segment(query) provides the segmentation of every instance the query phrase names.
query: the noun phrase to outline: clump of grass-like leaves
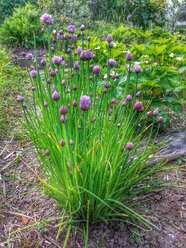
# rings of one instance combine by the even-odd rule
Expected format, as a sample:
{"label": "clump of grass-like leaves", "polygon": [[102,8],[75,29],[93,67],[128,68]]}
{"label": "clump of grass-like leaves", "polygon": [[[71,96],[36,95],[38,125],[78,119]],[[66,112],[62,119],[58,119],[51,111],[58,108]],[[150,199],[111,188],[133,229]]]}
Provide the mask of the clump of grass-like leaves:
{"label": "clump of grass-like leaves", "polygon": [[[110,77],[110,72],[117,64],[112,58],[112,36],[108,34],[108,61],[107,76],[104,87],[99,80],[103,79],[101,66],[94,64],[94,56],[91,50],[91,40],[90,36],[85,42],[84,25],[80,27],[82,47],[77,48],[76,42],[78,38],[75,34],[75,29],[73,25],[68,26],[68,34],[64,34],[62,29],[58,33],[54,30],[50,36],[49,24],[53,23],[51,16],[45,14],[40,20],[47,25],[49,54],[40,62],[44,67],[44,75],[40,75],[36,55],[36,69],[32,64],[32,54],[27,54],[27,61],[32,71],[28,70],[32,83],[33,102],[29,101],[24,92],[17,99],[22,107],[25,120],[22,124],[25,128],[27,135],[32,141],[37,152],[42,176],[40,176],[34,172],[40,182],[39,186],[43,187],[45,193],[57,200],[58,206],[66,209],[62,219],[69,226],[69,231],[73,224],[78,222],[86,225],[86,232],[88,238],[88,222],[94,223],[115,218],[131,223],[133,218],[148,228],[154,225],[136,211],[134,201],[130,206],[130,201],[143,193],[167,187],[162,176],[156,173],[166,170],[163,162],[148,166],[147,162],[159,151],[164,142],[155,145],[158,130],[154,130],[154,123],[158,122],[158,128],[164,118],[158,117],[158,108],[153,112],[145,113],[148,109],[148,102],[141,102],[142,96],[137,90],[138,78],[140,74],[140,66],[136,62],[133,69],[132,54],[128,53],[126,58],[129,62],[127,83],[121,98],[113,99],[113,88],[118,82],[119,75]],[[130,85],[130,73],[136,73],[136,86]],[[152,124],[146,126],[150,117],[154,116]],[[155,139],[151,141],[152,135]]]}

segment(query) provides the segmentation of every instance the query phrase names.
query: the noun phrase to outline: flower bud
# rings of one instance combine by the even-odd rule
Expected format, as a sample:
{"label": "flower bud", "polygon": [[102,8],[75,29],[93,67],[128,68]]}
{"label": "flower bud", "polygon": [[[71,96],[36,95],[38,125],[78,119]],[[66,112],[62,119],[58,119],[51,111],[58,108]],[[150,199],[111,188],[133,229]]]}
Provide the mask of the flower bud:
{"label": "flower bud", "polygon": [[152,114],[151,111],[147,112],[146,115],[147,117],[151,117]]}
{"label": "flower bud", "polygon": [[95,116],[92,120],[92,124],[93,123],[96,121],[96,117]]}
{"label": "flower bud", "polygon": [[56,72],[52,70],[50,72],[50,76],[53,77],[57,76],[56,75]]}
{"label": "flower bud", "polygon": [[62,115],[62,118],[61,116],[60,120],[63,124],[64,122],[65,124],[65,120],[67,123],[68,119],[66,116]]}
{"label": "flower bud", "polygon": [[164,121],[163,117],[159,117],[158,119],[158,123],[162,123]]}
{"label": "flower bud", "polygon": [[122,106],[125,107],[127,103],[125,100],[123,103],[122,101]]}
{"label": "flower bud", "polygon": [[80,109],[85,112],[89,110],[90,108],[90,101],[91,103],[90,97],[86,96],[81,96],[80,101]]}
{"label": "flower bud", "polygon": [[50,155],[50,151],[48,150],[46,150],[45,155],[48,156]]}
{"label": "flower bud", "polygon": [[113,59],[109,59],[109,66],[112,68],[116,65],[116,61]]}
{"label": "flower bud", "polygon": [[60,144],[62,147],[65,146],[65,141],[62,139],[60,142]]}
{"label": "flower bud", "polygon": [[72,140],[70,140],[70,144],[71,146],[74,145],[74,141]]}
{"label": "flower bud", "polygon": [[80,131],[82,129],[80,125],[78,125],[78,130]]}
{"label": "flower bud", "polygon": [[96,74],[99,75],[100,73],[100,67],[97,65],[93,67],[93,71],[95,75]]}
{"label": "flower bud", "polygon": [[37,71],[33,70],[30,72],[31,77],[33,78],[37,78]]}
{"label": "flower bud", "polygon": [[88,43],[89,42],[91,41],[91,37],[89,36],[87,39]]}
{"label": "flower bud", "polygon": [[133,57],[131,52],[127,52],[127,60],[129,61],[133,60]]}
{"label": "flower bud", "polygon": [[82,24],[80,28],[80,31],[84,31],[86,27],[84,27],[86,26]]}
{"label": "flower bud", "polygon": [[103,91],[104,94],[108,93],[107,92],[107,88],[104,88]]}
{"label": "flower bud", "polygon": [[107,39],[106,39],[108,43],[111,43],[113,40],[113,38],[111,34],[108,34]]}
{"label": "flower bud", "polygon": [[57,102],[58,100],[59,102],[60,97],[59,93],[56,91],[55,91],[52,96],[52,99]]}
{"label": "flower bud", "polygon": [[127,101],[130,102],[132,101],[132,96],[130,95],[129,94],[126,98]]}
{"label": "flower bud", "polygon": [[128,144],[127,142],[127,150],[130,151],[133,149],[133,145],[130,141]]}
{"label": "flower bud", "polygon": [[140,102],[136,102],[134,105],[134,109],[138,109],[138,110],[142,108],[142,103]]}
{"label": "flower bud", "polygon": [[32,87],[32,89],[31,87],[32,91],[35,91],[36,87]]}
{"label": "flower bud", "polygon": [[51,84],[51,79],[49,77],[47,80],[48,85],[49,84]]}
{"label": "flower bud", "polygon": [[76,107],[78,106],[76,105],[78,105],[76,100],[73,101],[73,106]]}
{"label": "flower bud", "polygon": [[68,113],[68,109],[63,105],[62,106],[60,109],[60,114],[62,115],[66,115]]}
{"label": "flower bud", "polygon": [[140,96],[140,92],[139,90],[136,94],[136,97],[139,97]]}
{"label": "flower bud", "polygon": [[44,107],[48,108],[46,107],[48,107],[48,103],[46,102],[44,102]]}
{"label": "flower bud", "polygon": [[155,117],[159,115],[159,110],[157,109],[155,109],[153,113],[153,117],[154,115]]}

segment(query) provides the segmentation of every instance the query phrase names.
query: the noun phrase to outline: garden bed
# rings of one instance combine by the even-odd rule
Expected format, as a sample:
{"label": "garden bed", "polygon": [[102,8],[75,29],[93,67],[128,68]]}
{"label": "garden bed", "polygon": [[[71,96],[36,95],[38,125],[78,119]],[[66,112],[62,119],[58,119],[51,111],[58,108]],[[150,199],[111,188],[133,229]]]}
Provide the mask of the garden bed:
{"label": "garden bed", "polygon": [[[90,247],[123,247],[127,248],[136,247],[146,248],[157,247],[169,248],[184,247],[186,226],[185,225],[186,214],[185,193],[183,189],[177,188],[149,194],[142,197],[144,209],[143,215],[152,216],[151,220],[160,230],[144,231],[122,222],[117,222],[102,223],[98,225],[90,225],[89,233],[89,239]],[[59,216],[62,212],[56,213],[55,200],[43,195],[39,191],[28,195],[26,193],[32,191],[33,189],[38,190],[34,185],[28,185],[16,180],[13,187],[13,179],[11,176],[15,171],[15,164],[2,171],[1,177],[1,200],[0,221],[1,225],[0,230],[2,247],[9,247],[6,245],[11,244],[11,247],[54,247],[55,242],[58,231],[59,220],[54,220],[47,223],[45,221],[30,228],[11,234],[13,232],[38,222]],[[39,172],[39,166],[33,152],[29,151],[18,163],[16,175],[21,175],[21,178],[27,181],[33,182],[37,181],[33,173],[28,168],[26,164],[33,165]],[[14,140],[6,144],[6,150],[1,147],[0,170],[16,157],[22,150]],[[75,231],[72,231],[70,237],[67,247],[84,247],[84,237]],[[175,171],[170,172],[166,177],[179,180],[186,183],[186,179],[184,170],[186,164],[184,163],[183,167],[179,172]],[[55,246],[61,248],[65,238],[65,232],[60,235]],[[166,164],[171,167],[176,161]],[[173,184],[179,185],[179,183],[172,182]]]}

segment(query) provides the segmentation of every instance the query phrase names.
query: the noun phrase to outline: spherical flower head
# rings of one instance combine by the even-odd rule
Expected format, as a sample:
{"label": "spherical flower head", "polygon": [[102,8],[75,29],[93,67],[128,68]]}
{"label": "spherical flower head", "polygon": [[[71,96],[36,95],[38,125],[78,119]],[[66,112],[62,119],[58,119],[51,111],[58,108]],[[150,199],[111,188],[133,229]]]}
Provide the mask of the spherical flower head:
{"label": "spherical flower head", "polygon": [[75,28],[74,25],[69,25],[67,28],[68,32],[70,33],[74,33],[75,32]]}
{"label": "spherical flower head", "polygon": [[41,65],[44,66],[46,65],[46,60],[44,59],[41,60]]}
{"label": "spherical flower head", "polygon": [[78,127],[79,132],[82,128],[79,124]]}
{"label": "spherical flower head", "polygon": [[136,109],[140,110],[142,107],[142,103],[140,102],[136,102],[134,105],[134,109]]}
{"label": "spherical flower head", "polygon": [[54,23],[54,20],[51,15],[45,13],[45,14],[42,15],[40,19],[40,22],[45,24],[46,25],[50,25]]}
{"label": "spherical flower head", "polygon": [[67,123],[68,119],[65,115],[61,115],[63,116],[60,118],[60,121],[64,124],[66,120]]}
{"label": "spherical flower head", "polygon": [[105,87],[108,88],[110,87],[110,85],[106,80],[105,85]]}
{"label": "spherical flower head", "polygon": [[57,76],[56,75],[56,72],[52,70],[50,72],[50,76],[53,77]]}
{"label": "spherical flower head", "polygon": [[88,60],[92,59],[92,51],[93,50],[89,49],[85,51],[86,60]]}
{"label": "spherical flower head", "polygon": [[92,120],[92,124],[93,123],[96,121],[96,117],[95,116]]}
{"label": "spherical flower head", "polygon": [[139,110],[139,112],[144,112],[144,107],[141,107]]}
{"label": "spherical flower head", "polygon": [[113,47],[113,45],[110,41],[109,46],[109,48],[112,49]]}
{"label": "spherical flower head", "polygon": [[95,59],[96,57],[96,55],[94,53],[92,56],[92,59]]}
{"label": "spherical flower head", "polygon": [[112,68],[116,65],[116,61],[113,59],[109,59],[109,66]]}
{"label": "spherical flower head", "polygon": [[62,64],[62,58],[58,56],[54,56],[52,59],[53,64],[57,66],[63,65]]}
{"label": "spherical flower head", "polygon": [[159,115],[159,111],[158,108],[153,111],[153,116],[155,116],[155,117]]}
{"label": "spherical flower head", "polygon": [[63,105],[62,106],[60,109],[60,114],[62,115],[66,115],[68,112],[68,108]]}
{"label": "spherical flower head", "polygon": [[24,98],[22,96],[18,96],[17,101],[18,102],[24,102]]}
{"label": "spherical flower head", "polygon": [[134,67],[134,71],[137,75],[138,74],[141,72],[141,68],[139,64],[137,63],[135,63]]}
{"label": "spherical flower head", "polygon": [[64,62],[65,56],[64,55],[61,55],[61,58]]}
{"label": "spherical flower head", "polygon": [[68,86],[67,93],[70,93],[70,88]]}
{"label": "spherical flower head", "polygon": [[74,145],[74,141],[72,140],[70,140],[70,144],[71,146]]}
{"label": "spherical flower head", "polygon": [[65,141],[62,139],[60,142],[60,144],[62,147],[65,146]]}
{"label": "spherical flower head", "polygon": [[127,101],[130,102],[132,101],[132,96],[130,95],[129,94],[126,98]]}
{"label": "spherical flower head", "polygon": [[50,155],[50,151],[48,150],[46,150],[45,155],[48,156]]}
{"label": "spherical flower head", "polygon": [[116,102],[117,101],[113,98],[111,101],[112,104],[115,104]]}
{"label": "spherical flower head", "polygon": [[89,110],[90,108],[90,104],[91,102],[90,97],[89,97],[85,95],[83,96],[81,96],[80,101],[80,109],[85,112]]}
{"label": "spherical flower head", "polygon": [[73,34],[72,37],[73,40],[76,44],[78,36],[75,34]]}
{"label": "spherical flower head", "polygon": [[140,92],[139,90],[136,94],[136,97],[139,97],[140,96]]}
{"label": "spherical flower head", "polygon": [[73,87],[74,92],[75,91],[77,90],[77,86],[75,84]]}
{"label": "spherical flower head", "polygon": [[35,91],[36,87],[32,87],[31,90],[34,91]]}
{"label": "spherical flower head", "polygon": [[118,79],[119,78],[119,74],[117,73],[116,72],[115,78]]}
{"label": "spherical flower head", "polygon": [[68,39],[68,35],[65,33],[63,37],[65,41],[66,40]]}
{"label": "spherical flower head", "polygon": [[22,51],[24,52],[21,52],[21,56],[25,57],[26,56],[26,52]]}
{"label": "spherical flower head", "polygon": [[186,156],[185,152],[183,152],[179,155],[182,157],[185,157]]}
{"label": "spherical flower head", "polygon": [[27,108],[27,104],[25,103],[23,103],[23,108],[27,109],[25,108]]}
{"label": "spherical flower head", "polygon": [[44,102],[44,107],[48,108],[46,107],[48,107],[48,103],[46,102]]}
{"label": "spherical flower head", "polygon": [[91,37],[89,36],[87,39],[88,43],[89,42],[91,41]]}
{"label": "spherical flower head", "polygon": [[28,53],[26,56],[27,59],[30,60],[34,57],[33,56],[31,53]]}
{"label": "spherical flower head", "polygon": [[128,61],[132,61],[133,59],[132,53],[131,52],[127,52],[127,59]]}
{"label": "spherical flower head", "polygon": [[73,106],[76,107],[78,106],[76,105],[78,105],[76,100],[73,101]]}
{"label": "spherical flower head", "polygon": [[80,55],[82,51],[82,48],[80,47],[78,47],[77,50],[78,55]]}
{"label": "spherical flower head", "polygon": [[113,40],[113,38],[111,34],[108,34],[107,39],[106,39],[108,43],[112,42]]}
{"label": "spherical flower head", "polygon": [[51,79],[49,77],[47,80],[48,85],[49,84],[51,84]]}
{"label": "spherical flower head", "polygon": [[114,73],[112,76],[113,81],[114,80],[116,79],[116,75]]}
{"label": "spherical flower head", "polygon": [[93,67],[93,71],[95,75],[96,74],[99,75],[100,73],[100,67],[101,66],[97,65]]}
{"label": "spherical flower head", "polygon": [[32,78],[36,78],[37,76],[37,71],[33,70],[30,72],[30,74]]}
{"label": "spherical flower head", "polygon": [[77,70],[79,70],[80,64],[79,66],[79,61],[75,61],[74,65],[74,69]]}
{"label": "spherical flower head", "polygon": [[57,35],[57,31],[55,30],[54,30],[51,32],[53,33],[51,34],[56,36]]}
{"label": "spherical flower head", "polygon": [[117,124],[117,126],[119,129],[121,125],[119,124],[121,123]]}
{"label": "spherical flower head", "polygon": [[80,31],[84,31],[86,27],[84,27],[86,26],[82,24],[80,28]]}
{"label": "spherical flower head", "polygon": [[59,93],[56,91],[55,91],[52,96],[52,99],[57,102],[58,100],[59,102],[60,97]]}
{"label": "spherical flower head", "polygon": [[62,35],[63,35],[64,31],[63,30],[59,30],[59,34]]}
{"label": "spherical flower head", "polygon": [[67,54],[71,53],[71,49],[70,46],[67,50]]}
{"label": "spherical flower head", "polygon": [[51,50],[54,54],[55,51],[55,48],[53,47],[52,46]]}
{"label": "spherical flower head", "polygon": [[151,117],[152,115],[151,111],[147,112],[146,115],[147,117]]}
{"label": "spherical flower head", "polygon": [[104,94],[108,93],[107,92],[107,88],[104,88],[103,91]]}
{"label": "spherical flower head", "polygon": [[122,105],[124,108],[127,104],[127,102],[125,100],[123,103],[122,101]]}
{"label": "spherical flower head", "polygon": [[130,141],[128,144],[127,142],[127,150],[130,151],[133,149],[133,145]]}
{"label": "spherical flower head", "polygon": [[164,121],[163,117],[159,117],[158,119],[158,123],[162,123]]}

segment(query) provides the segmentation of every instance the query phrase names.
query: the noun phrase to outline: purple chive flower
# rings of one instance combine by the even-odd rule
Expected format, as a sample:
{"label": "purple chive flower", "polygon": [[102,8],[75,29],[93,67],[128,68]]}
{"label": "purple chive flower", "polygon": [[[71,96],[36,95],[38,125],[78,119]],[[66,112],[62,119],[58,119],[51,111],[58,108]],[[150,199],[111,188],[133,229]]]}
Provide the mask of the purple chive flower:
{"label": "purple chive flower", "polygon": [[62,85],[65,86],[66,85],[66,81],[64,80],[62,80]]}
{"label": "purple chive flower", "polygon": [[49,25],[54,23],[54,20],[51,15],[45,13],[45,14],[42,15],[40,19],[40,22],[46,24],[44,25]]}
{"label": "purple chive flower", "polygon": [[32,78],[36,78],[37,76],[37,71],[33,70],[30,72],[30,74]]}
{"label": "purple chive flower", "polygon": [[67,54],[71,53],[71,48],[68,48],[67,50]]}
{"label": "purple chive flower", "polygon": [[99,65],[97,65],[93,67],[93,71],[95,75],[96,74],[99,75],[100,73],[100,69]]}
{"label": "purple chive flower", "polygon": [[63,37],[65,41],[66,40],[68,39],[68,35],[65,33]]}
{"label": "purple chive flower", "polygon": [[74,25],[69,25],[67,28],[68,32],[70,33],[74,33],[75,32],[75,28]]}
{"label": "purple chive flower", "polygon": [[125,107],[127,103],[125,100],[123,103],[122,101],[122,106]]}
{"label": "purple chive flower", "polygon": [[57,39],[60,40],[62,39],[62,37],[58,32],[57,34]]}
{"label": "purple chive flower", "polygon": [[131,151],[133,149],[133,145],[130,141],[128,144],[127,142],[127,150]]}
{"label": "purple chive flower", "polygon": [[147,112],[146,115],[147,117],[151,117],[152,114],[151,111]]}
{"label": "purple chive flower", "polygon": [[114,73],[112,76],[113,81],[114,80],[116,79],[116,75]]}
{"label": "purple chive flower", "polygon": [[76,107],[78,106],[76,105],[78,105],[76,100],[73,101],[73,106]]}
{"label": "purple chive flower", "polygon": [[117,80],[119,78],[119,74],[117,72],[115,76]]}
{"label": "purple chive flower", "polygon": [[81,130],[82,128],[79,124],[78,126],[78,130]]}
{"label": "purple chive flower", "polygon": [[153,113],[153,117],[154,115],[155,117],[159,115],[159,110],[157,109],[155,109]]}
{"label": "purple chive flower", "polygon": [[[131,66],[127,65],[127,71],[128,73],[132,73],[132,69]],[[129,70],[130,67],[130,72]]]}
{"label": "purple chive flower", "polygon": [[60,144],[62,147],[65,146],[65,141],[62,139],[60,142]]}
{"label": "purple chive flower", "polygon": [[63,124],[64,122],[65,124],[65,120],[67,123],[68,119],[66,116],[62,115],[62,118],[61,116],[60,120]]}
{"label": "purple chive flower", "polygon": [[71,146],[74,145],[74,141],[72,140],[70,140],[70,144]]}
{"label": "purple chive flower", "polygon": [[120,124],[121,123],[117,124],[117,127],[120,128]]}
{"label": "purple chive flower", "polygon": [[56,72],[52,70],[50,72],[50,76],[53,77],[57,76],[56,75]]}
{"label": "purple chive flower", "polygon": [[113,44],[111,43],[109,43],[109,48],[113,48]]}
{"label": "purple chive flower", "polygon": [[68,104],[67,107],[70,108],[70,104]]}
{"label": "purple chive flower", "polygon": [[17,101],[18,102],[24,102],[24,98],[22,96],[18,96]]}
{"label": "purple chive flower", "polygon": [[158,119],[158,123],[162,123],[164,121],[163,117],[159,117]]}
{"label": "purple chive flower", "polygon": [[55,30],[53,30],[52,33],[52,35],[57,35],[57,31]]}
{"label": "purple chive flower", "polygon": [[134,72],[137,74],[141,72],[141,68],[139,64],[137,63],[135,63],[134,68]]}
{"label": "purple chive flower", "polygon": [[60,109],[60,114],[62,115],[66,115],[68,113],[68,109],[63,105],[62,106]]}
{"label": "purple chive flower", "polygon": [[52,86],[53,94],[56,90],[55,85]]}
{"label": "purple chive flower", "polygon": [[48,156],[50,155],[50,151],[48,150],[46,150],[45,155]]}
{"label": "purple chive flower", "polygon": [[132,157],[131,155],[130,160],[133,161],[134,159],[133,155]]}
{"label": "purple chive flower", "polygon": [[90,97],[89,97],[85,95],[83,96],[81,96],[80,101],[80,109],[85,112],[89,110],[90,108],[90,101],[91,103]]}
{"label": "purple chive flower", "polygon": [[68,86],[67,93],[70,93],[70,88]]}
{"label": "purple chive flower", "polygon": [[62,35],[63,35],[64,31],[63,30],[59,30],[59,34]]}
{"label": "purple chive flower", "polygon": [[32,87],[31,90],[34,91],[35,91],[36,87]]}
{"label": "purple chive flower", "polygon": [[84,27],[86,26],[82,24],[80,28],[80,31],[84,31],[86,27]]}
{"label": "purple chive flower", "polygon": [[104,94],[108,93],[107,92],[107,88],[104,88],[103,91]]}
{"label": "purple chive flower", "polygon": [[139,110],[139,112],[144,112],[144,107],[141,107]]}
{"label": "purple chive flower", "polygon": [[96,55],[94,53],[92,56],[92,59],[95,59],[96,57]]}
{"label": "purple chive flower", "polygon": [[116,65],[116,61],[113,59],[109,59],[109,66],[112,68]]}
{"label": "purple chive flower", "polygon": [[63,55],[61,55],[61,59],[64,60],[65,58],[65,56]]}
{"label": "purple chive flower", "polygon": [[132,101],[132,96],[130,95],[129,94],[126,98],[127,101],[130,102]]}
{"label": "purple chive flower", "polygon": [[108,43],[112,42],[113,40],[113,38],[111,34],[108,34],[107,39],[106,39]]}
{"label": "purple chive flower", "polygon": [[77,50],[78,55],[80,55],[82,51],[82,48],[80,47],[78,47]]}
{"label": "purple chive flower", "polygon": [[23,103],[23,108],[27,109],[25,108],[27,108],[27,104],[25,103]]}
{"label": "purple chive flower", "polygon": [[141,124],[138,124],[137,127],[140,128],[141,128]]}
{"label": "purple chive flower", "polygon": [[21,52],[21,54],[24,58],[26,56],[26,52],[22,51],[24,52]]}
{"label": "purple chive flower", "polygon": [[127,52],[127,60],[129,61],[133,60],[133,57],[131,52]]}
{"label": "purple chive flower", "polygon": [[122,153],[125,149],[122,145],[121,150]]}
{"label": "purple chive flower", "polygon": [[115,102],[117,101],[113,98],[111,102],[113,104],[117,103]]}
{"label": "purple chive flower", "polygon": [[142,107],[142,103],[140,102],[136,102],[134,105],[134,109],[136,109],[140,110]]}
{"label": "purple chive flower", "polygon": [[111,115],[113,110],[111,107],[109,110],[109,114]]}
{"label": "purple chive flower", "polygon": [[47,63],[47,66],[50,67],[50,63]]}
{"label": "purple chive flower", "polygon": [[55,91],[52,96],[52,99],[57,102],[58,100],[59,102],[60,97],[59,93],[56,91]]}
{"label": "purple chive flower", "polygon": [[[75,34],[74,33],[72,37],[74,42],[76,43],[77,41],[78,36]],[[74,48],[73,47],[73,49],[74,49]]]}
{"label": "purple chive flower", "polygon": [[106,80],[105,85],[105,87],[108,88],[110,87],[110,85]]}
{"label": "purple chive flower", "polygon": [[156,139],[155,144],[158,144],[158,141]]}
{"label": "purple chive flower", "polygon": [[55,51],[55,48],[53,47],[52,46],[51,50],[54,54]]}
{"label": "purple chive flower", "polygon": [[92,59],[92,51],[93,50],[89,49],[85,51],[86,55],[86,60],[88,60]]}
{"label": "purple chive flower", "polygon": [[49,84],[51,84],[51,79],[49,77],[47,80],[48,85]]}
{"label": "purple chive flower", "polygon": [[79,66],[79,61],[75,61],[74,65],[74,69],[77,70],[79,70],[80,64]]}
{"label": "purple chive flower", "polygon": [[34,57],[33,56],[31,53],[28,53],[26,56],[27,59],[30,60]]}
{"label": "purple chive flower", "polygon": [[74,92],[75,91],[77,90],[77,86],[75,84],[73,87]]}
{"label": "purple chive flower", "polygon": [[91,41],[91,37],[89,36],[87,39],[88,43],[89,42]]}
{"label": "purple chive flower", "polygon": [[46,102],[44,102],[44,107],[48,108],[46,107],[48,107],[48,103]]}
{"label": "purple chive flower", "polygon": [[96,117],[95,116],[92,120],[92,124],[93,123],[96,121]]}
{"label": "purple chive flower", "polygon": [[136,94],[136,97],[139,97],[140,96],[140,92],[139,90]]}
{"label": "purple chive flower", "polygon": [[182,157],[185,157],[185,155],[186,157],[185,152],[183,152],[179,155]]}
{"label": "purple chive flower", "polygon": [[62,65],[62,58],[58,56],[54,56],[52,59],[53,64],[58,66]]}
{"label": "purple chive flower", "polygon": [[44,59],[41,60],[41,65],[44,66],[46,65],[46,60]]}

